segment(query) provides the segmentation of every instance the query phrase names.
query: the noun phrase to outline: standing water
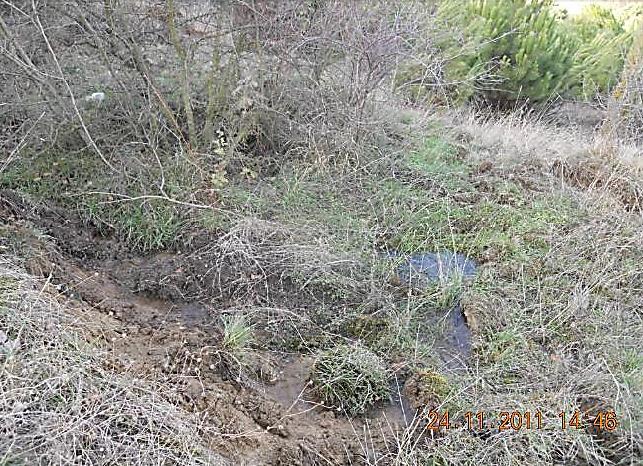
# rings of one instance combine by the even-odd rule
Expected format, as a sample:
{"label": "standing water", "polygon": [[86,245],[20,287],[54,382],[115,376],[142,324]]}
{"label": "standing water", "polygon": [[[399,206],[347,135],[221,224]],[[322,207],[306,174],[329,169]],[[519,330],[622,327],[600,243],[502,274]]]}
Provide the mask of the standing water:
{"label": "standing water", "polygon": [[[424,289],[436,283],[447,283],[459,279],[463,280],[472,278],[476,275],[477,265],[474,261],[461,254],[448,251],[418,253],[408,256],[403,255],[395,252],[389,253],[389,257],[400,260],[401,264],[396,269],[396,275],[400,282],[413,288]],[[447,328],[442,336],[442,341],[437,344],[437,348],[447,367],[454,369],[466,367],[466,363],[471,351],[471,332],[468,326],[460,301],[460,297],[456,296],[451,308],[446,310]]]}

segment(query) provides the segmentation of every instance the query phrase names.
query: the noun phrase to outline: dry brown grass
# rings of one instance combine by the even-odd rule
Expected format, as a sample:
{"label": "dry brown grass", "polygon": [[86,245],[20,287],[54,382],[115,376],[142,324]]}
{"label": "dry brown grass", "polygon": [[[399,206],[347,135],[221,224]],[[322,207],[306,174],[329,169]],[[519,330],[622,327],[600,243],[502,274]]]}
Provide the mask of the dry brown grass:
{"label": "dry brown grass", "polygon": [[72,315],[46,291],[43,283],[24,273],[5,254],[0,259],[0,413],[0,463],[5,464],[167,464],[177,465],[225,464],[221,458],[208,449],[203,436],[205,432],[198,415],[188,413],[178,404],[171,386],[140,378],[135,374],[118,372],[108,367],[110,355],[87,340],[88,323]]}

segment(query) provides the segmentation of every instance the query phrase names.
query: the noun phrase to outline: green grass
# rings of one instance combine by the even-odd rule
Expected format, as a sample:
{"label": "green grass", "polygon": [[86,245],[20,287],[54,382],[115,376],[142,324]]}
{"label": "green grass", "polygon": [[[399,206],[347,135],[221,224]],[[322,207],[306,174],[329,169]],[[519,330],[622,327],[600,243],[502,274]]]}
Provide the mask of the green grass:
{"label": "green grass", "polygon": [[430,175],[461,175],[466,174],[470,171],[468,167],[461,158],[457,147],[441,136],[428,136],[420,147],[406,156],[405,161],[408,166],[420,172]]}
{"label": "green grass", "polygon": [[[584,212],[571,198],[560,195],[545,195],[529,192],[511,180],[490,177],[483,193],[476,191],[469,179],[472,172],[464,155],[445,137],[433,135],[424,140],[420,149],[400,161],[414,176],[399,179],[391,177],[357,176],[336,181],[337,174],[312,170],[285,170],[272,181],[261,186],[231,184],[221,191],[223,203],[235,210],[312,231],[336,253],[342,252],[354,257],[371,254],[378,237],[384,237],[388,246],[402,252],[453,250],[484,262],[500,264],[499,270],[528,266],[537,267],[538,261],[549,252],[552,240],[583,218]],[[430,315],[448,310],[464,291],[479,296],[494,296],[499,283],[477,279],[471,284],[456,279],[431,285],[419,295],[404,299],[399,308],[382,310],[374,315],[357,304],[362,298],[342,273],[326,272],[314,277],[294,270],[287,273],[298,286],[316,289],[317,296],[331,303],[350,303],[349,311],[333,317],[323,313],[315,319],[316,329],[299,333],[297,338],[279,344],[308,351],[332,344],[334,333],[358,340],[375,353],[388,357],[419,351],[421,357],[431,352],[419,348],[423,343],[418,341],[416,333]],[[445,196],[436,193],[430,185],[415,182],[415,178],[432,177],[443,180],[445,176],[455,185],[477,195],[463,200],[457,197],[458,190]],[[506,335],[489,333],[481,350],[484,358],[495,361],[501,359],[507,348]],[[372,273],[378,276],[390,275],[394,266],[390,261],[374,261]],[[424,341],[440,329],[423,329]],[[555,334],[565,329],[550,328],[550,333]],[[329,332],[321,339],[320,332]]]}
{"label": "green grass", "polygon": [[484,200],[475,204],[461,205],[449,199],[437,200],[424,206],[407,219],[401,233],[392,240],[393,245],[399,250],[408,252],[449,249],[480,259],[490,256],[502,259],[513,259],[524,262],[534,257],[543,255],[549,248],[548,237],[578,219],[582,215],[569,200],[563,198],[541,197],[517,206],[500,204],[491,200]]}
{"label": "green grass", "polygon": [[441,135],[431,135],[424,140],[420,147],[406,155],[404,159],[404,165],[414,173],[420,176],[428,177],[447,189],[454,191],[466,191],[472,189],[467,179],[472,170],[462,157],[461,150],[446,137]]}
{"label": "green grass", "polygon": [[[113,232],[126,242],[133,249],[143,251],[158,250],[172,247],[185,223],[185,213],[175,205],[159,199],[147,199],[127,200],[124,196],[134,197],[160,193],[147,191],[157,182],[156,175],[161,176],[153,169],[128,177],[110,173],[95,154],[85,151],[70,153],[62,153],[52,150],[47,152],[28,154],[0,175],[0,186],[25,192],[38,200],[53,201],[78,213],[81,218],[105,234]],[[164,171],[165,182],[164,190],[170,197],[174,196],[179,199],[192,189],[186,166]],[[92,192],[107,192],[115,195],[88,194]]]}
{"label": "green grass", "polygon": [[245,350],[253,342],[253,328],[247,321],[245,316],[241,314],[235,314],[231,315],[226,315],[222,316],[223,328],[223,334],[222,347],[226,350],[234,353]]}
{"label": "green grass", "polygon": [[357,346],[340,345],[318,354],[311,373],[314,390],[327,406],[332,407],[351,416],[364,412],[377,401],[387,399],[389,394],[388,375],[382,361],[375,355],[365,348]]}

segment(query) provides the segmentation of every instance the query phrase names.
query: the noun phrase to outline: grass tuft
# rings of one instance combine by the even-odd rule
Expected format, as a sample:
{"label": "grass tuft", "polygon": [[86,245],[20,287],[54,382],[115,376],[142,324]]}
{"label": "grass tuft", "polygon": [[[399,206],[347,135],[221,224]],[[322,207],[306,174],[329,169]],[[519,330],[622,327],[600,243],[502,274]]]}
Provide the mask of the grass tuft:
{"label": "grass tuft", "polygon": [[345,345],[339,345],[319,354],[313,366],[311,377],[315,391],[324,403],[351,416],[363,413],[376,402],[388,398],[389,388],[387,372],[382,361],[374,354],[362,347]]}
{"label": "grass tuft", "polygon": [[234,353],[242,351],[250,345],[253,339],[252,330],[252,326],[248,324],[244,315],[240,314],[222,316],[224,334],[222,345],[224,350]]}

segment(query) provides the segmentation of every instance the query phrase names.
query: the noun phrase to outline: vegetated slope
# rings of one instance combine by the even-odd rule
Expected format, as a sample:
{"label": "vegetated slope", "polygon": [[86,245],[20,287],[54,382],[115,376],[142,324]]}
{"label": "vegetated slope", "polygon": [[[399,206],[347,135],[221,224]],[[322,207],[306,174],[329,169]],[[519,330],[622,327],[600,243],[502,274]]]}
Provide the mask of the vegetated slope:
{"label": "vegetated slope", "polygon": [[[233,2],[67,2],[64,10],[54,2],[2,4],[2,30],[2,147],[9,154],[0,167],[0,242],[4,262],[0,366],[3,372],[0,455],[6,463],[233,464],[633,464],[641,459],[641,198],[641,149],[616,138],[641,136],[635,75],[627,83],[627,106],[619,103],[613,125],[629,120],[628,130],[609,133],[610,159],[594,149],[595,127],[583,132],[564,124],[548,125],[528,113],[520,117],[478,116],[459,112],[441,117],[415,94],[413,111],[398,100],[417,85],[432,102],[454,98],[443,78],[456,57],[436,45],[435,17],[428,2],[323,2]],[[535,38],[496,42],[493,22],[504,18],[496,9],[474,25],[472,42],[491,46],[456,83],[478,94],[480,78],[501,78],[505,91],[494,96],[511,102],[531,83],[535,101],[572,86],[555,60],[558,35],[545,9]],[[609,86],[622,61],[606,47],[608,74],[584,75],[583,90]],[[436,268],[443,257],[457,258],[463,273],[426,273],[411,280],[411,268]],[[526,34],[528,22],[517,10],[509,13]],[[549,5],[532,1],[522,14]],[[512,52],[498,54],[493,45],[511,46]],[[506,1],[470,2],[484,7]]]}
{"label": "vegetated slope", "polygon": [[[473,462],[532,464],[631,464],[641,458],[641,287],[643,283],[640,163],[635,159],[604,160],[593,154],[587,141],[567,127],[555,128],[530,119],[463,116],[425,122],[419,114],[402,112],[397,117],[417,136],[415,147],[350,168],[290,163],[272,178],[237,180],[218,191],[218,210],[191,213],[193,221],[171,249],[140,256],[115,237],[104,237],[66,211],[33,198],[3,192],[3,254],[19,255],[30,270],[51,278],[61,291],[25,292],[35,282],[9,265],[3,273],[3,369],[6,374],[24,374],[21,367],[44,368],[22,379],[2,377],[8,383],[45,384],[53,395],[21,388],[4,389],[3,418],[37,423],[41,412],[61,413],[74,427],[52,441],[5,423],[4,456],[18,460],[51,453],[91,464],[106,447],[106,462],[121,454],[122,463],[138,461],[127,452],[153,441],[165,446],[166,464],[216,463],[222,454],[234,463],[246,461],[262,464],[425,463],[469,464]],[[340,354],[358,345],[363,362],[324,366],[342,368],[342,377],[374,358],[388,373],[390,397],[352,420],[346,414],[353,406],[338,406],[308,383],[316,358]],[[396,264],[384,254],[448,250],[459,252],[480,263],[474,281],[443,280],[423,290],[410,289],[395,279]],[[455,296],[459,296],[474,343],[464,367],[453,368],[435,349],[449,329],[445,317]],[[99,320],[104,330],[89,332],[75,321],[68,326],[92,344],[69,347],[66,334],[55,333],[68,314]],[[499,412],[541,413],[544,425],[498,430]],[[428,409],[449,410],[452,428],[433,434],[425,429]],[[64,345],[64,356],[81,362],[67,380],[56,347],[43,351],[50,328],[56,345]],[[70,307],[45,314],[39,306],[53,292]],[[484,412],[489,425],[468,427],[464,413]],[[99,432],[84,427],[89,413],[102,413]],[[125,400],[122,410],[112,415],[113,406],[99,408],[104,399]],[[609,431],[599,420],[613,410],[618,425]],[[176,387],[176,395],[162,396],[158,380]],[[112,348],[108,359],[92,357],[96,348]],[[154,461],[153,451],[141,448],[142,463]],[[568,424],[577,410],[583,415],[579,426]],[[118,395],[112,393],[104,378],[117,381]],[[20,189],[14,172],[4,178]],[[130,424],[127,410],[140,410]],[[97,386],[91,396],[77,390]],[[566,413],[567,425],[562,429],[560,412]],[[121,361],[104,369],[104,360]],[[143,372],[148,382],[134,381]]]}

